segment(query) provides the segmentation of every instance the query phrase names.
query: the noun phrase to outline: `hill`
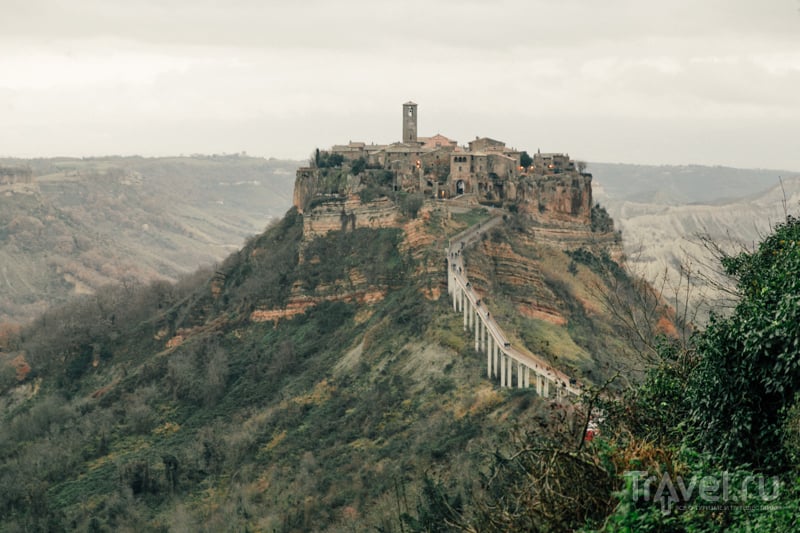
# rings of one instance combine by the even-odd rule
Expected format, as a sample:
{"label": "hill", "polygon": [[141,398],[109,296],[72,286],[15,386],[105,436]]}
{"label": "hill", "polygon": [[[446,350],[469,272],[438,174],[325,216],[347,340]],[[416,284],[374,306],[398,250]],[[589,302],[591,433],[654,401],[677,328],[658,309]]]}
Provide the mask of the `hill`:
{"label": "hill", "polygon": [[724,308],[730,305],[730,295],[719,288],[727,283],[720,270],[715,245],[728,254],[753,249],[787,213],[796,213],[800,204],[800,179],[790,172],[694,166],[686,167],[652,167],[629,165],[592,164],[596,179],[595,197],[605,206],[623,233],[628,266],[635,272],[656,285],[667,275],[667,290],[672,296],[681,284],[681,266],[691,269],[694,289],[690,297],[702,322],[711,308]]}
{"label": "hill", "polygon": [[[555,427],[572,427],[566,438],[581,441],[583,425],[573,410],[537,396],[533,389],[500,388],[486,377],[486,356],[478,354],[447,294],[444,250],[449,238],[489,217],[484,209],[430,202],[403,214],[402,203],[386,196],[362,203],[355,197],[329,199],[301,214],[294,210],[225,260],[213,276],[188,279],[181,283],[107,289],[46,313],[12,342],[6,358],[16,361],[16,369],[5,373],[0,441],[0,515],[8,530],[130,530],[399,531],[425,516],[422,504],[432,472],[450,489],[463,494],[482,491],[474,474],[488,468],[493,452],[508,450],[519,431],[533,431],[545,440]],[[513,341],[590,386],[637,364],[638,347],[618,319],[606,310],[603,294],[634,295],[640,289],[611,259],[618,249],[613,232],[593,232],[589,225],[541,222],[544,209],[534,217],[506,212],[504,222],[465,251],[466,266],[475,289]]]}
{"label": "hill", "polygon": [[780,177],[786,178],[798,175],[797,171],[762,169],[743,169],[719,166],[687,165],[642,165],[611,163],[590,163],[587,168],[594,176],[596,183],[596,193],[599,198],[608,197],[618,202],[625,201],[648,204],[678,205],[699,203],[704,204],[724,203],[762,192],[778,184]]}
{"label": "hill", "polygon": [[295,162],[251,158],[237,155],[164,158],[116,157],[79,159],[67,158],[25,160],[0,160],[0,167],[7,169],[0,180],[0,322],[25,322],[51,306],[78,294],[87,294],[108,283],[147,282],[155,279],[176,280],[179,276],[221,260],[241,245],[245,237],[262,231],[269,221],[281,215],[289,204]]}

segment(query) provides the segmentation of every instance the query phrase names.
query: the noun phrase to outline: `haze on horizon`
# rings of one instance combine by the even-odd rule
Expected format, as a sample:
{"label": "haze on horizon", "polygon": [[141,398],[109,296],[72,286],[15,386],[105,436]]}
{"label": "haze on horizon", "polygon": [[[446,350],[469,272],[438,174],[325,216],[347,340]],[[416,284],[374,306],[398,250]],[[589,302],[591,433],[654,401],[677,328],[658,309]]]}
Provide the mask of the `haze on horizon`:
{"label": "haze on horizon", "polygon": [[567,152],[583,160],[654,164],[703,164],[800,170],[800,154],[796,142],[800,129],[800,1],[777,0],[767,3],[737,0],[675,1],[628,0],[548,2],[544,0],[395,2],[353,0],[295,2],[233,0],[222,5],[209,0],[73,0],[26,0],[4,5],[0,29],[0,156],[23,157],[64,155],[234,153],[301,159],[316,148],[353,140],[385,143],[399,140],[401,104],[409,99],[419,103],[420,135],[445,134],[463,144],[478,135],[497,138],[520,149]]}

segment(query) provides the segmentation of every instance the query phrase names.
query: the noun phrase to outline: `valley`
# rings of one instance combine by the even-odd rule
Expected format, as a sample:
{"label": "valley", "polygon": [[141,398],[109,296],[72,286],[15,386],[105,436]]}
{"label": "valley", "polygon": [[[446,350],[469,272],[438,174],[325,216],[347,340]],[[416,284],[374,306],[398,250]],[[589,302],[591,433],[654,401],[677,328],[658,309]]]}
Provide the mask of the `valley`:
{"label": "valley", "polygon": [[209,268],[240,246],[245,238],[262,231],[267,224],[284,213],[290,201],[295,163],[234,155],[163,158],[114,157],[81,159],[67,158],[27,160],[0,160],[0,168],[20,169],[21,177],[12,179],[12,171],[0,186],[0,323],[25,323],[51,306],[65,302],[69,297],[89,294],[108,283],[145,283],[155,280],[173,281],[200,268]]}

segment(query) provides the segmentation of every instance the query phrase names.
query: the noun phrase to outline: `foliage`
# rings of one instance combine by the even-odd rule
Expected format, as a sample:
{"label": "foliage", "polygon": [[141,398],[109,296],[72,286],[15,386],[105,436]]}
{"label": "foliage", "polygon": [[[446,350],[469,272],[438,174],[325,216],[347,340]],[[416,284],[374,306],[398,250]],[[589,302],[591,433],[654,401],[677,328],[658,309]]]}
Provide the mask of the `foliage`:
{"label": "foliage", "polygon": [[423,205],[424,201],[424,196],[420,193],[410,193],[402,196],[400,200],[400,208],[402,213],[412,218],[416,218],[419,211]]}
{"label": "foliage", "polygon": [[611,471],[601,462],[595,449],[577,451],[564,445],[549,445],[538,442],[542,437],[530,435],[525,442],[517,443],[516,450],[510,455],[497,455],[486,478],[486,501],[478,504],[477,516],[474,521],[477,530],[494,532],[517,531],[572,531],[589,521],[599,521],[610,512],[614,504],[612,493],[616,485],[615,472]]}
{"label": "foliage", "polygon": [[693,428],[692,440],[703,449],[709,450],[727,462],[744,462],[775,469],[786,462],[781,443],[782,422],[800,390],[800,220],[789,216],[784,224],[779,225],[753,252],[723,259],[723,264],[728,274],[736,278],[741,300],[730,317],[712,316],[707,329],[697,338],[697,349],[701,356],[690,383]]}
{"label": "foliage", "polygon": [[387,284],[395,286],[402,282],[407,260],[400,253],[398,247],[402,238],[401,230],[392,229],[371,230],[364,227],[353,230],[332,232],[325,236],[316,238],[306,245],[304,253],[307,260],[297,270],[298,279],[310,290],[315,288],[320,284],[328,284],[341,280],[346,280],[349,273],[356,269],[362,273],[370,285],[382,285]]}
{"label": "foliage", "polygon": [[[642,464],[643,451],[623,452],[631,449],[631,443],[642,439],[672,458],[669,472],[682,475],[684,480],[710,475],[713,481],[725,477],[734,489],[727,499],[714,506],[697,494],[680,494],[675,510],[665,514],[656,502],[644,501],[629,485],[617,495],[620,503],[604,525],[607,531],[652,530],[730,531],[795,530],[800,502],[797,481],[797,398],[800,381],[800,351],[798,347],[800,315],[800,221],[789,216],[753,251],[721,259],[726,272],[736,279],[741,298],[730,317],[713,316],[704,331],[697,333],[687,348],[663,341],[659,347],[662,362],[650,371],[644,383],[630,391],[622,400],[609,402],[603,407],[608,416],[605,434],[614,441],[615,454],[628,460],[621,465],[662,475],[664,462]],[[752,489],[746,494],[734,488],[746,486],[756,476],[768,476],[773,489],[763,495]]]}
{"label": "foliage", "polygon": [[614,225],[613,220],[605,208],[598,203],[591,207],[590,219],[591,217],[591,228],[592,232],[605,233],[612,232],[614,229]]}
{"label": "foliage", "polygon": [[586,248],[582,247],[577,249],[565,252],[574,262],[588,266],[591,270],[600,275],[605,277],[610,275],[618,279],[626,279],[627,275],[620,265],[612,260],[607,250],[603,250],[598,254]]}
{"label": "foliage", "polygon": [[336,168],[341,167],[344,161],[344,158],[342,154],[316,150],[315,155],[315,161],[316,167],[321,169],[330,168]]}
{"label": "foliage", "polygon": [[428,533],[446,533],[453,530],[459,523],[463,509],[463,498],[458,494],[452,496],[441,481],[435,480],[426,475],[423,480],[423,485],[415,516],[406,513],[401,516],[402,520],[409,528],[409,532]]}
{"label": "foliage", "polygon": [[358,192],[359,197],[362,203],[370,202],[377,199],[388,195],[390,191],[387,187],[380,186],[374,185],[367,185]]}
{"label": "foliage", "polygon": [[520,155],[520,165],[525,168],[526,168],[530,167],[533,163],[533,158],[529,155],[527,151],[523,151]]}
{"label": "foliage", "polygon": [[367,166],[367,162],[365,158],[362,157],[355,160],[351,163],[351,173],[354,175],[359,175],[365,170]]}

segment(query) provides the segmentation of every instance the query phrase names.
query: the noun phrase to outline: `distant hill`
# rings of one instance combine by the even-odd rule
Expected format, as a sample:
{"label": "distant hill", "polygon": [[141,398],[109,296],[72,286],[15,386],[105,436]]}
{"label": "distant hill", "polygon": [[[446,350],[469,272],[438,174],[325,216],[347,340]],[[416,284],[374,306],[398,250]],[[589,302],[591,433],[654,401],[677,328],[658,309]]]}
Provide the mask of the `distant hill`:
{"label": "distant hill", "polygon": [[592,163],[594,199],[605,206],[622,232],[624,245],[630,267],[652,282],[666,273],[670,279],[667,292],[678,283],[680,264],[690,264],[695,274],[694,281],[696,289],[692,299],[697,306],[704,302],[699,317],[704,317],[710,307],[721,308],[727,297],[700,277],[708,277],[716,282],[723,281],[717,274],[717,260],[699,237],[706,236],[729,252],[754,247],[786,213],[796,215],[800,209],[800,178],[796,172],[772,170],[755,170],[697,166],[651,166]]}
{"label": "distant hill", "polygon": [[239,247],[247,236],[261,232],[270,221],[282,215],[290,205],[296,162],[264,159],[235,155],[162,158],[120,157],[87,158],[13,159],[0,160],[0,167],[7,169],[0,185],[0,322],[23,322],[72,295],[91,292],[104,284],[162,279],[175,280],[180,275],[217,262]]}
{"label": "distant hill", "polygon": [[765,169],[742,169],[718,166],[686,165],[677,166],[667,165],[660,166],[605,163],[588,163],[587,171],[593,173],[594,181],[595,195],[606,195],[615,201],[627,201],[673,205],[700,203],[704,204],[724,202],[761,192],[778,184],[780,178],[789,178],[800,174],[796,171]]}

